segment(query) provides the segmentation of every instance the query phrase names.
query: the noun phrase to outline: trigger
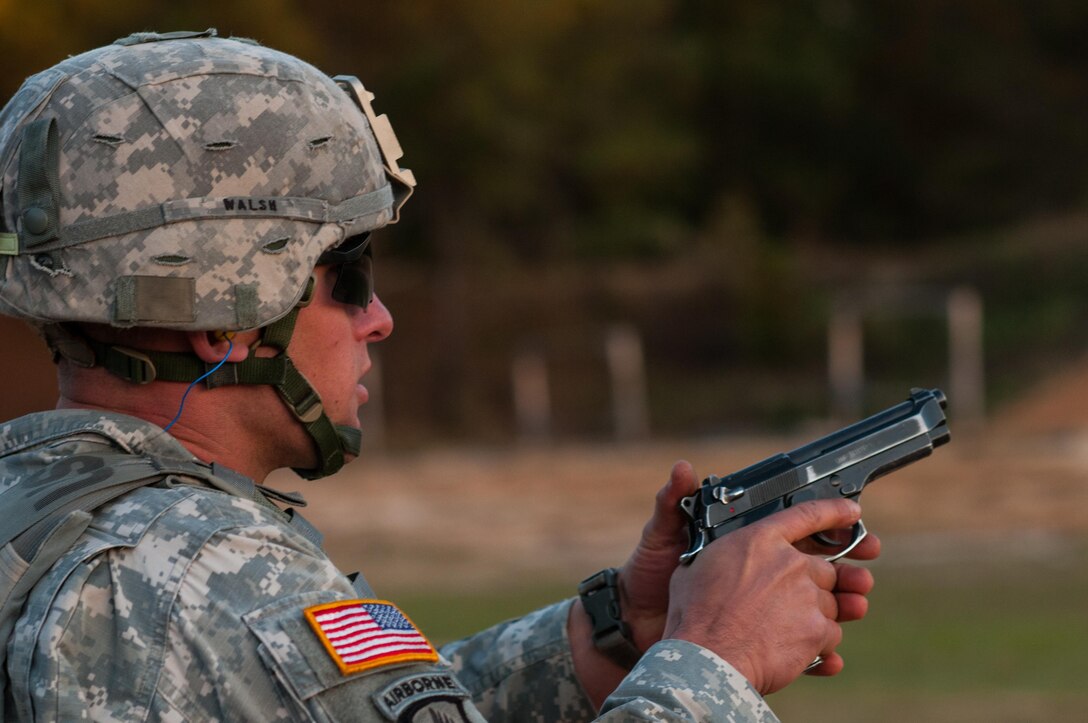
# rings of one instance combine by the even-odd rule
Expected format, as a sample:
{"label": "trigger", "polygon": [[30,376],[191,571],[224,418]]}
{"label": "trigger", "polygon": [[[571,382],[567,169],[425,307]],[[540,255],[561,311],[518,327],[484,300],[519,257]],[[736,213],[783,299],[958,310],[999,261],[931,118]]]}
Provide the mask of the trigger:
{"label": "trigger", "polygon": [[[862,520],[859,520],[852,528],[853,538],[847,545],[836,553],[824,559],[829,562],[835,562],[850,553],[868,535],[867,530]],[[822,542],[825,538],[820,533],[816,533],[815,537]]]}

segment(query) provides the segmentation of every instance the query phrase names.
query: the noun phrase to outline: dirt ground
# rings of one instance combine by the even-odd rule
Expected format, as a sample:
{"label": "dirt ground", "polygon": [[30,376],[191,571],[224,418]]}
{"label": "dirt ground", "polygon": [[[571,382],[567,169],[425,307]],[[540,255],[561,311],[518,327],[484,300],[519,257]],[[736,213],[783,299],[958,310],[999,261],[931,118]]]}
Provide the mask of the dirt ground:
{"label": "dirt ground", "polygon": [[[287,475],[271,480],[277,487],[303,490],[312,504],[305,514],[326,533],[329,552],[343,570],[362,569],[375,587],[401,590],[428,587],[470,590],[509,582],[577,580],[603,566],[623,562],[650,513],[654,496],[675,459],[688,458],[700,476],[729,473],[778,452],[795,448],[809,439],[800,437],[561,447],[513,450],[454,449],[366,457],[331,479],[312,484]],[[1038,434],[995,422],[986,434],[957,436],[930,457],[874,482],[862,496],[867,525],[885,541],[881,564],[917,564],[960,557],[966,560],[1034,557],[1051,560],[1081,549],[1088,536],[1088,436],[1071,432]]]}

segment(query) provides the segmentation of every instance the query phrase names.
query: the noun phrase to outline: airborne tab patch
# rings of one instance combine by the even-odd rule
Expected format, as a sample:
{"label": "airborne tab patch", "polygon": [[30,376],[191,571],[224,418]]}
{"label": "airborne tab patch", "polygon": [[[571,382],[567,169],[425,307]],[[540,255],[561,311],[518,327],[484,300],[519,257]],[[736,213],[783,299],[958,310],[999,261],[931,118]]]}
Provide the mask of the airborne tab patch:
{"label": "airborne tab patch", "polygon": [[304,610],[304,614],[336,664],[344,675],[397,663],[420,661],[435,662],[439,655],[414,624],[392,603],[379,600],[352,600],[313,606]]}
{"label": "airborne tab patch", "polygon": [[[389,720],[412,723],[417,719],[455,723],[469,720],[466,710],[466,701],[471,697],[468,691],[449,671],[408,675],[397,680],[372,695],[375,705]],[[428,715],[422,715],[425,708]]]}

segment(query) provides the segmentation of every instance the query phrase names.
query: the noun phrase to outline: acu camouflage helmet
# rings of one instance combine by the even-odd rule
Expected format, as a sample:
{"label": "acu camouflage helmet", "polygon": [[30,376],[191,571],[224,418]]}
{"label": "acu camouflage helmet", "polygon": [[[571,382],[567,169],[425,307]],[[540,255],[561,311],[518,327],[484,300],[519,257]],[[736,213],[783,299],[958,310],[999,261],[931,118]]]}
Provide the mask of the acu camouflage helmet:
{"label": "acu camouflage helmet", "polygon": [[85,322],[191,330],[239,330],[263,326],[289,312],[300,298],[318,257],[347,239],[395,221],[400,206],[415,184],[411,173],[396,166],[401,153],[386,116],[374,117],[368,92],[353,77],[332,79],[297,58],[242,40],[217,38],[211,29],[202,33],[141,33],[69,59],[28,79],[0,114],[3,224],[0,246],[0,312],[36,323]]}
{"label": "acu camouflage helmet", "polygon": [[[294,57],[243,40],[219,38],[212,29],[201,33],[140,33],[67,60],[28,79],[0,114],[0,220],[0,312],[36,324],[56,355],[82,367],[101,366],[131,382],[191,382],[200,377],[209,388],[235,384],[272,385],[314,442],[319,464],[298,472],[309,478],[331,474],[343,464],[345,452],[358,454],[360,430],[331,423],[314,388],[293,365],[287,352],[299,308],[308,301],[312,270],[320,263],[339,269],[332,298],[365,307],[371,294],[368,232],[397,220],[400,207],[416,183],[412,173],[396,165],[402,153],[387,118],[373,113],[370,93],[352,76],[331,78]],[[278,353],[210,369],[194,354],[141,350],[99,341],[80,331],[79,322],[188,331],[231,331],[261,328],[260,343]]]}

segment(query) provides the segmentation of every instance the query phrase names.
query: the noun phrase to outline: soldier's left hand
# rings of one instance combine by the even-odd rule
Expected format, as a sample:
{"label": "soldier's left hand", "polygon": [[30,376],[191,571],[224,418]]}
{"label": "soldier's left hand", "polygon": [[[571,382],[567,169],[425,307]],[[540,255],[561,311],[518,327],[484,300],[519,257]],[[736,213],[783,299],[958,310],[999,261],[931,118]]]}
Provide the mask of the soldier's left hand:
{"label": "soldier's left hand", "polygon": [[680,507],[680,500],[695,493],[698,485],[693,467],[687,461],[679,461],[673,465],[668,481],[656,496],[653,514],[643,529],[639,543],[620,571],[621,610],[624,621],[630,626],[635,645],[642,652],[661,639],[664,630],[669,598],[669,581],[679,562],[679,557],[688,548],[687,521]]}

